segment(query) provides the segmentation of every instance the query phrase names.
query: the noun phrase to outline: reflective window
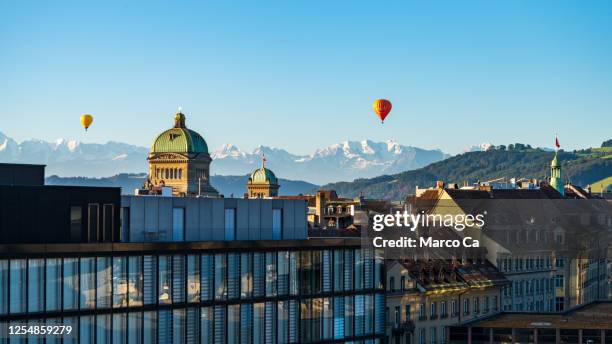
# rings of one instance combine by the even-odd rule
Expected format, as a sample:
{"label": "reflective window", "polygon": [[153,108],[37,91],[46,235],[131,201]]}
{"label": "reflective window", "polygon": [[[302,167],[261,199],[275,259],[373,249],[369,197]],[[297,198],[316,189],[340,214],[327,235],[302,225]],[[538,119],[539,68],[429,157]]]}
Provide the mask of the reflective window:
{"label": "reflective window", "polygon": [[241,304],[240,307],[240,343],[251,343],[253,339],[253,304]]}
{"label": "reflective window", "polygon": [[46,275],[45,282],[46,294],[46,298],[45,303],[47,311],[52,311],[61,309],[62,302],[61,297],[62,290],[61,259],[57,258],[50,258],[46,260]]}
{"label": "reflective window", "polygon": [[266,302],[265,305],[265,329],[266,343],[271,344],[276,343],[276,336],[277,314],[277,306],[275,302]]}
{"label": "reflective window", "polygon": [[276,296],[277,289],[276,282],[276,264],[277,252],[266,252],[266,283],[265,281],[266,288],[266,296],[271,297]]}
{"label": "reflective window", "polygon": [[79,288],[80,292],[80,307],[83,309],[88,309],[95,308],[96,295],[95,286],[95,281],[96,277],[95,270],[95,257],[85,257],[80,259],[80,284]]}
{"label": "reflective window", "polygon": [[265,339],[265,307],[264,303],[255,303],[253,306],[253,344],[263,344]]}
{"label": "reflective window", "polygon": [[117,313],[112,315],[112,344],[122,344],[126,343],[127,319],[126,313]]}
{"label": "reflective window", "polygon": [[111,314],[105,314],[103,315],[96,315],[96,344],[111,344],[111,338],[110,334],[111,328]]}
{"label": "reflective window", "polygon": [[240,342],[240,305],[229,305],[227,308],[227,344],[236,344]]}
{"label": "reflective window", "polygon": [[228,268],[227,269],[227,293],[229,299],[236,299],[240,297],[240,254],[236,253],[229,253],[227,259]]}
{"label": "reflective window", "polygon": [[143,258],[140,256],[131,256],[128,260],[128,303],[130,307],[143,305],[143,268],[142,270]]}
{"label": "reflective window", "polygon": [[185,302],[185,256],[180,255],[173,256],[172,277],[172,303],[180,303]]}
{"label": "reflective window", "polygon": [[28,262],[28,312],[39,312],[43,311],[44,307],[44,259],[30,259]]}
{"label": "reflective window", "polygon": [[225,214],[224,231],[225,235],[224,236],[225,240],[234,240],[235,238],[235,209],[231,208],[227,208],[226,210],[225,208]]}
{"label": "reflective window", "polygon": [[199,256],[195,255],[187,255],[187,302],[191,303],[200,301],[200,260]]}
{"label": "reflective window", "polygon": [[286,295],[289,291],[289,281],[290,277],[289,272],[289,251],[279,251],[277,259],[277,289],[278,295]]}
{"label": "reflective window", "polygon": [[275,240],[280,240],[282,237],[282,220],[283,222],[282,213],[282,209],[273,209],[272,216],[272,238]]}
{"label": "reflective window", "polygon": [[171,297],[172,293],[171,292],[172,283],[171,276],[172,260],[172,256],[159,256],[159,260],[158,263],[159,267],[158,274],[158,300],[160,304],[169,304],[172,302]]}
{"label": "reflective window", "polygon": [[343,250],[334,250],[334,254],[333,275],[333,285],[334,291],[340,292],[343,291],[344,273],[343,266],[344,268],[343,255]]}
{"label": "reflective window", "polygon": [[225,300],[227,297],[227,290],[226,283],[227,269],[226,254],[214,254],[215,261],[214,272],[215,278],[214,282],[215,286],[215,300]]}
{"label": "reflective window", "polygon": [[214,338],[213,333],[214,335],[214,326],[213,307],[202,307],[200,313],[200,337],[201,343],[213,343]]}
{"label": "reflective window", "polygon": [[143,343],[148,344],[153,344],[157,343],[157,312],[153,311],[143,312]]}
{"label": "reflective window", "polygon": [[201,276],[200,274],[201,282],[201,300],[205,301],[213,299],[214,275],[214,261],[213,256],[205,254],[201,256]]}
{"label": "reflective window", "polygon": [[132,312],[128,314],[128,330],[127,334],[128,344],[143,344],[142,337],[142,312]]}
{"label": "reflective window", "polygon": [[127,257],[113,257],[113,281],[112,285],[113,289],[113,307],[127,307],[127,289],[128,289],[126,272],[127,268]]}
{"label": "reflective window", "polygon": [[177,344],[182,344],[185,342],[186,324],[185,325],[186,318],[185,313],[185,309],[176,309],[172,311],[172,343]]}
{"label": "reflective window", "polygon": [[240,288],[241,292],[241,298],[243,299],[252,297],[253,285],[253,277],[252,266],[253,264],[252,253],[242,253],[241,256],[240,271],[241,277],[241,284]]}
{"label": "reflective window", "polygon": [[97,308],[109,308],[111,305],[112,288],[111,287],[112,276],[111,265],[111,257],[97,257],[96,262],[96,269],[97,267],[96,276],[97,290],[96,294],[97,300]]}
{"label": "reflective window", "polygon": [[94,316],[81,316],[79,319],[79,344],[86,344],[90,343],[91,344],[95,343],[95,320]]}
{"label": "reflective window", "polygon": [[265,254],[261,253],[253,253],[253,297],[261,297],[265,295]]}
{"label": "reflective window", "polygon": [[8,260],[0,260],[0,314],[4,314],[8,313],[8,293],[9,285],[8,287],[9,275],[9,267]]}
{"label": "reflective window", "polygon": [[144,256],[143,259],[143,292],[144,304],[150,305],[156,303],[158,298],[157,287],[157,256]]}
{"label": "reflective window", "polygon": [[74,309],[78,308],[79,301],[78,284],[79,286],[78,265],[78,258],[64,258],[63,263],[63,308],[67,310],[68,309]]}
{"label": "reflective window", "polygon": [[226,310],[225,306],[214,306],[214,343],[225,344],[227,336],[226,328]]}
{"label": "reflective window", "polygon": [[185,208],[173,208],[172,217],[172,241],[185,241],[185,228],[184,224],[185,220]]}
{"label": "reflective window", "polygon": [[10,313],[24,313],[26,310],[26,260],[20,259],[10,260]]}

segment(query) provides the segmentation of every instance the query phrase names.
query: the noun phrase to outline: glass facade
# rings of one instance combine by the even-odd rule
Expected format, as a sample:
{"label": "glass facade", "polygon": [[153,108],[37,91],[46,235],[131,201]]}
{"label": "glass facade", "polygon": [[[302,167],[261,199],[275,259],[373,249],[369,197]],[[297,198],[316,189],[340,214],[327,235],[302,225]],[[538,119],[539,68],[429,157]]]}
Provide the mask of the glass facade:
{"label": "glass facade", "polygon": [[381,259],[375,259],[373,253],[357,248],[336,249],[280,250],[169,254],[158,254],[101,256],[97,255],[24,259],[0,259],[0,325],[5,326],[15,319],[45,323],[72,323],[77,331],[74,342],[95,343],[307,343],[337,340],[375,342],[384,338],[385,304]]}

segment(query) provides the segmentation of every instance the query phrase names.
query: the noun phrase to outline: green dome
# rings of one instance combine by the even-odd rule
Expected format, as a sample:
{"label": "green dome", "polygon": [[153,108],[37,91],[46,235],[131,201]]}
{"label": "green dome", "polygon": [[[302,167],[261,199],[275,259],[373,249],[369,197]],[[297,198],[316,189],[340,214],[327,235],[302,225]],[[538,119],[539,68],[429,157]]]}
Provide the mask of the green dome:
{"label": "green dome", "polygon": [[253,171],[249,178],[249,182],[251,183],[258,184],[278,184],[278,181],[274,173],[270,170],[262,166],[262,167],[257,169]]}
{"label": "green dome", "polygon": [[555,153],[553,160],[551,162],[551,167],[559,167],[559,165],[557,157],[557,153]]}
{"label": "green dome", "polygon": [[208,153],[208,149],[206,141],[196,132],[185,127],[185,116],[180,112],[175,115],[175,123],[174,127],[165,131],[157,136],[151,148],[151,153]]}

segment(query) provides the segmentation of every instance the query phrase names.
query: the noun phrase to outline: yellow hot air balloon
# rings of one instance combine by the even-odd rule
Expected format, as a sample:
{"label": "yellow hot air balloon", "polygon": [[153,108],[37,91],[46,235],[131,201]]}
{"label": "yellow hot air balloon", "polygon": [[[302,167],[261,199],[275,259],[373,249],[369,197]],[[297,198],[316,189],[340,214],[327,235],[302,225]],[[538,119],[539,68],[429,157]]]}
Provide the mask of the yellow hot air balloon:
{"label": "yellow hot air balloon", "polygon": [[87,130],[92,123],[93,121],[93,116],[89,114],[83,114],[80,119],[82,125],[85,129],[87,132]]}

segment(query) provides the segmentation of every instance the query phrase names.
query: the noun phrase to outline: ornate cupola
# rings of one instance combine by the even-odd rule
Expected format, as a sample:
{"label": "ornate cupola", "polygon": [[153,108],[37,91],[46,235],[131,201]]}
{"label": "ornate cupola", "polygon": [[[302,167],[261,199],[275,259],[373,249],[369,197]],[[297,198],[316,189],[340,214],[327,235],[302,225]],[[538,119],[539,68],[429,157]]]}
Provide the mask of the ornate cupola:
{"label": "ornate cupola", "polygon": [[551,162],[551,172],[550,185],[555,189],[564,197],[564,189],[565,184],[563,180],[561,166],[558,160],[558,152],[555,152],[554,158]]}
{"label": "ornate cupola", "polygon": [[277,197],[280,186],[274,172],[265,167],[266,158],[262,155],[262,162],[261,167],[252,172],[247,182],[248,198],[258,198]]}
{"label": "ornate cupola", "polygon": [[218,197],[218,192],[210,184],[210,164],[212,160],[209,154],[207,143],[200,134],[187,128],[185,123],[186,116],[179,110],[174,117],[174,126],[158,135],[153,143],[148,157],[149,165],[149,181],[150,187],[171,186],[173,195],[182,196],[197,196]]}

